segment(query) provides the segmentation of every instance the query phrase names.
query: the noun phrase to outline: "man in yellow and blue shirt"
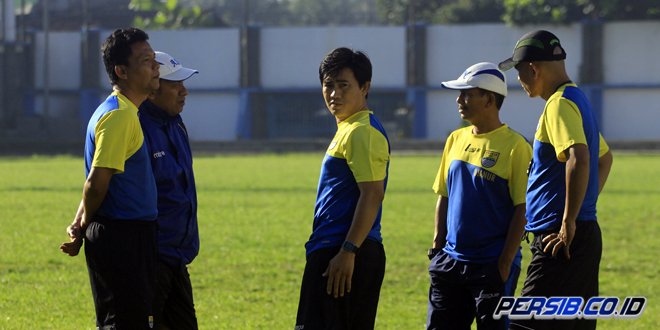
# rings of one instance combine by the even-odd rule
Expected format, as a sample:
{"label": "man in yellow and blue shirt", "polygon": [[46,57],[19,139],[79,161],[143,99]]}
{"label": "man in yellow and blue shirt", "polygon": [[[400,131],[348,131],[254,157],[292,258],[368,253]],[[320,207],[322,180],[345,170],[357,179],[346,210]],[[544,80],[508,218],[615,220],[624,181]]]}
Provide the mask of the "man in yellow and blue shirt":
{"label": "man in yellow and blue shirt", "polygon": [[513,295],[521,266],[520,242],[524,231],[526,172],[531,156],[531,146],[522,136],[500,121],[499,112],[507,91],[505,75],[493,63],[483,62],[467,68],[458,79],[441,83],[444,88],[461,90],[457,100],[460,116],[472,125],[452,132],[446,142],[437,176],[433,188],[439,196],[436,208],[434,240],[429,255],[431,262],[429,268],[431,282],[429,294],[427,329],[468,329],[476,317],[478,329],[506,329],[506,319],[494,320],[492,316],[499,299],[504,295]]}
{"label": "man in yellow and blue shirt", "polygon": [[157,217],[157,191],[146,144],[138,118],[138,107],[152,91],[159,88],[159,66],[154,58],[155,54],[148,42],[148,35],[139,29],[129,28],[115,30],[104,42],[102,50],[105,67],[113,86],[113,92],[94,112],[88,124],[85,145],[85,160],[86,180],[83,190],[83,197],[73,222],[66,230],[71,241],[61,245],[62,251],[72,256],[77,255],[84,239],[85,245],[85,254],[96,312],[96,327],[103,329],[149,329],[154,327],[153,299],[155,282]]}
{"label": "man in yellow and blue shirt", "polygon": [[369,59],[364,53],[346,48],[338,48],[326,55],[319,68],[319,76],[326,105],[337,121],[337,131],[328,148],[322,165],[314,214],[313,230],[309,240],[306,244],[307,260],[303,277],[295,329],[373,329],[375,321],[380,290],[385,270],[385,257],[380,230],[381,224],[382,202],[387,184],[390,150],[388,138],[383,127],[367,106],[366,101],[370,87],[372,67]]}
{"label": "man in yellow and blue shirt", "polygon": [[[598,295],[598,275],[602,249],[602,235],[597,221],[596,206],[598,196],[608,177],[612,162],[612,154],[600,133],[591,105],[586,96],[569,78],[565,68],[566,53],[558,38],[550,32],[543,30],[528,32],[521,37],[514,48],[512,57],[500,63],[499,67],[505,70],[515,67],[518,72],[518,79],[524,89],[530,97],[542,97],[546,103],[538,124],[533,143],[533,158],[529,171],[529,179],[527,189],[527,231],[535,234],[531,245],[532,256],[521,295],[526,296],[580,296],[586,301],[591,297]],[[596,329],[596,319],[545,320],[532,319],[512,321],[512,329]]]}

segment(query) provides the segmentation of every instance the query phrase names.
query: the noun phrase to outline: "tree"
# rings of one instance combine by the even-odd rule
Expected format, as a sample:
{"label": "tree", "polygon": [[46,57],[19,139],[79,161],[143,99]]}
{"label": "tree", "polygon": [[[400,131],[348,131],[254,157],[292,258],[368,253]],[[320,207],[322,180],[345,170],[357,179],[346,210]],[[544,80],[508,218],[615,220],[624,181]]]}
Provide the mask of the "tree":
{"label": "tree", "polygon": [[521,25],[535,23],[553,23],[566,24],[587,19],[592,19],[606,21],[629,20],[648,20],[660,18],[660,3],[656,0],[504,0],[505,12],[503,16],[503,21],[510,24]]}
{"label": "tree", "polygon": [[138,13],[134,25],[148,29],[218,26],[264,25],[268,26],[329,25],[400,25],[421,23],[426,24],[451,24],[489,22],[504,22],[515,25],[547,23],[566,24],[587,19],[595,19],[604,21],[623,20],[641,20],[660,19],[660,1],[656,0],[130,0],[130,8]]}
{"label": "tree", "polygon": [[487,22],[501,22],[501,17],[504,12],[503,0],[389,0],[377,0],[377,11],[382,21],[386,24],[393,24],[397,25],[409,23],[441,24],[460,23]]}
{"label": "tree", "polygon": [[156,0],[131,0],[128,8],[139,13],[135,16],[134,25],[141,28],[150,29],[172,29],[188,27],[198,27],[224,25],[209,12],[203,12],[197,1],[189,1],[185,5],[176,0],[166,0],[162,1]]}

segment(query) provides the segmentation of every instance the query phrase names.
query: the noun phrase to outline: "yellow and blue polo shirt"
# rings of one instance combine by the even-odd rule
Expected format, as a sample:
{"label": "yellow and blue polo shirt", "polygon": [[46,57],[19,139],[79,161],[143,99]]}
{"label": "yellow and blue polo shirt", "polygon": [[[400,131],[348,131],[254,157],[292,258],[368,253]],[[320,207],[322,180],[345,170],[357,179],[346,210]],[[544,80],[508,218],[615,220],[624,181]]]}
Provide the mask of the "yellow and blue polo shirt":
{"label": "yellow and blue polo shirt", "polygon": [[596,208],[599,184],[598,175],[598,159],[610,149],[600,134],[589,101],[581,90],[571,81],[558,88],[556,92],[548,98],[543,112],[539,120],[533,144],[533,158],[529,171],[529,178],[527,190],[527,221],[526,230],[530,232],[542,232],[558,229],[561,225],[564,212],[566,194],[565,161],[564,151],[574,144],[584,144],[588,146],[590,158],[590,168],[588,185],[584,200],[576,221],[597,221]]}
{"label": "yellow and blue polo shirt", "polygon": [[85,150],[85,167],[87,176],[93,167],[102,167],[116,170],[111,179],[106,197],[97,211],[96,215],[119,220],[155,220],[157,216],[157,194],[155,181],[151,168],[151,163],[138,117],[138,108],[122,94],[115,91],[95,110],[88,124],[86,135]]}
{"label": "yellow and blue polo shirt", "polygon": [[[484,263],[497,262],[504,246],[510,223],[513,217],[515,206],[525,203],[525,194],[527,179],[526,171],[532,154],[531,147],[524,137],[504,124],[503,126],[484,134],[473,134],[473,125],[453,131],[447,139],[433,189],[438,194],[448,199],[447,228],[446,244],[442,249],[453,259],[467,262]],[[520,252],[514,262],[519,266],[521,259]]]}
{"label": "yellow and blue polo shirt", "polygon": [[[360,192],[357,183],[362,182],[383,181],[386,188],[387,183],[390,154],[389,140],[383,127],[371,111],[365,110],[356,113],[338,124],[338,129],[327,150],[322,166],[319,180],[312,233],[309,240],[306,244],[306,250],[308,255],[317,249],[338,246],[344,241],[352,222]],[[382,205],[367,238],[375,241],[382,242],[380,221],[382,212]]]}

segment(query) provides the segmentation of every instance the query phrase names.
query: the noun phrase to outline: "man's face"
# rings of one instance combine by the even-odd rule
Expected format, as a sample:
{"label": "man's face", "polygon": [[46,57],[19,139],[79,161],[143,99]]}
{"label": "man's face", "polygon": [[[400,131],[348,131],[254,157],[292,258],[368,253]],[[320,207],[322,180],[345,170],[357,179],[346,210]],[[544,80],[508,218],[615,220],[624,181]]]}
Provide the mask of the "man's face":
{"label": "man's face", "polygon": [[160,87],[153,93],[149,97],[150,101],[166,112],[169,116],[176,116],[182,112],[185,104],[185,99],[188,93],[183,81],[170,81],[162,79],[160,81]]}
{"label": "man's face", "polygon": [[535,97],[540,95],[535,91],[536,84],[537,86],[536,81],[535,72],[530,62],[519,62],[515,67],[518,72],[518,79],[523,89],[525,90],[529,97]]}
{"label": "man's face", "polygon": [[339,122],[362,110],[366,110],[366,96],[369,90],[370,82],[365,82],[364,86],[360,87],[351,69],[345,67],[333,77],[325,76],[322,87],[322,92],[326,105],[329,110],[337,120]]}
{"label": "man's face", "polygon": [[131,45],[131,54],[128,60],[128,65],[125,66],[127,84],[132,89],[138,92],[147,94],[158,89],[159,85],[159,65],[155,60],[155,54],[149,43],[145,41],[137,42]]}
{"label": "man's face", "polygon": [[461,90],[459,95],[457,99],[458,109],[462,119],[466,120],[472,123],[474,120],[478,120],[485,110],[486,102],[488,102],[488,93],[476,88]]}

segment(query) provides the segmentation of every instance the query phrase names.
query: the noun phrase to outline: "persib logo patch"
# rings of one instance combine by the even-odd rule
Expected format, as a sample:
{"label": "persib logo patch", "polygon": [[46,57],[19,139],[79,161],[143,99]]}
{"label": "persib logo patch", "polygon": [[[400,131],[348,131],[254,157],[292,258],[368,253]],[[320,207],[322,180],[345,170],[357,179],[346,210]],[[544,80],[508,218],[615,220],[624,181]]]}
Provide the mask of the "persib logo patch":
{"label": "persib logo patch", "polygon": [[489,168],[494,167],[499,157],[500,153],[498,152],[493,151],[485,150],[483,156],[481,160],[481,165],[485,168]]}

